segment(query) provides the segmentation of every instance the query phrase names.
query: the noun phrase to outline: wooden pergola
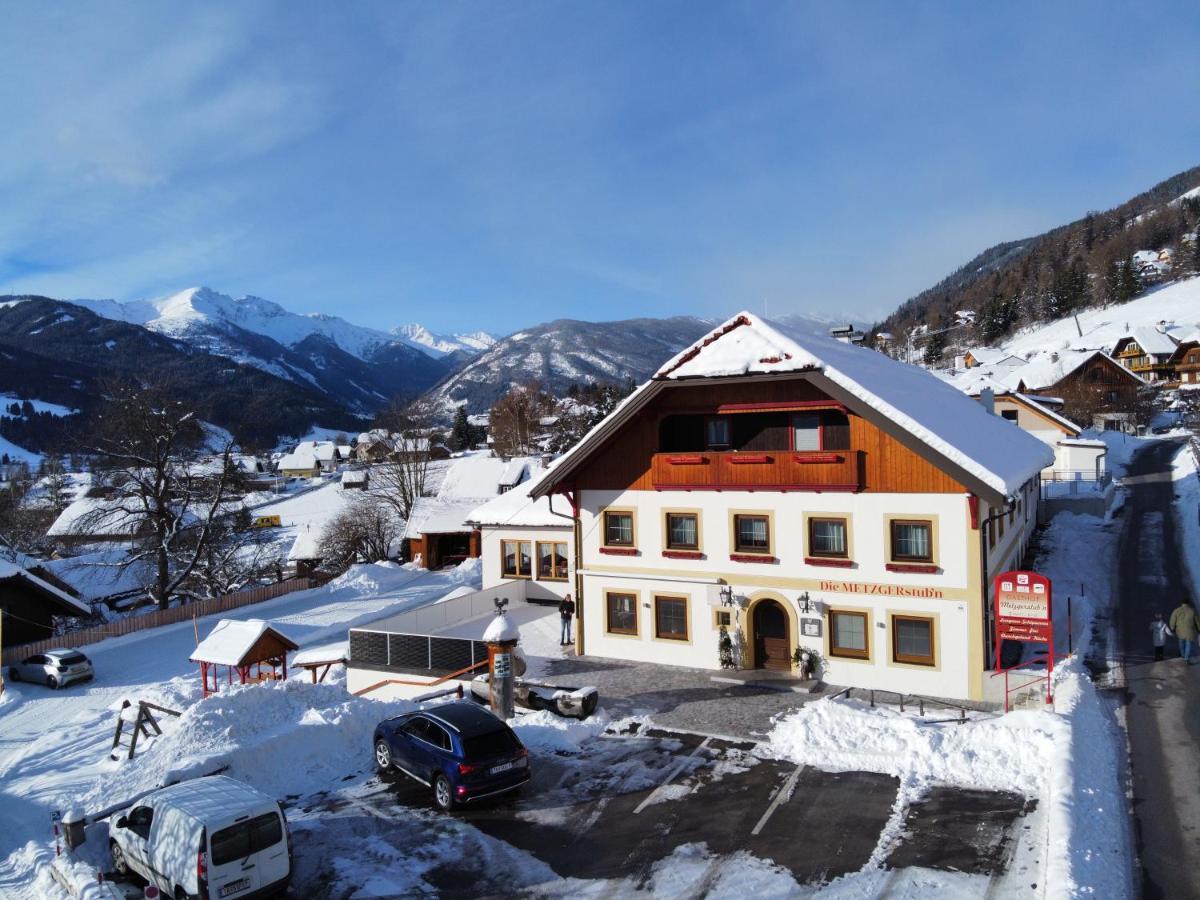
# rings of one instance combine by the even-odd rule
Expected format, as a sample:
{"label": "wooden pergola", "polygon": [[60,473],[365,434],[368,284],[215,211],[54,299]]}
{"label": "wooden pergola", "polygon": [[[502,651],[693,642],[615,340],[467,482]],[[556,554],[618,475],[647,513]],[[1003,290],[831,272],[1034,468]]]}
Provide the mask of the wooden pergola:
{"label": "wooden pergola", "polygon": [[228,684],[233,684],[235,672],[239,684],[243,684],[287,678],[287,653],[299,649],[297,644],[266,621],[257,619],[245,620],[222,619],[196,648],[190,660],[199,663],[204,697],[219,690],[219,673],[222,666],[226,671]]}

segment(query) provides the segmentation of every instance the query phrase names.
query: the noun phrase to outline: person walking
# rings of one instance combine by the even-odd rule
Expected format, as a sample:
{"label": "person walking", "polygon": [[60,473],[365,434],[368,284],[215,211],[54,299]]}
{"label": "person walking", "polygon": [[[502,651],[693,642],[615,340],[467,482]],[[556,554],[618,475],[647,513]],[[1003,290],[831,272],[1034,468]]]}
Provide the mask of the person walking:
{"label": "person walking", "polygon": [[573,643],[571,628],[572,619],[575,614],[576,606],[570,594],[568,592],[560,603],[559,608],[561,623],[561,627],[560,646],[565,646]]}
{"label": "person walking", "polygon": [[1170,630],[1161,612],[1156,612],[1150,625],[1155,661],[1162,661],[1164,658],[1164,650],[1167,636],[1170,634]]}
{"label": "person walking", "polygon": [[1200,619],[1191,603],[1185,598],[1181,603],[1172,613],[1167,624],[1179,640],[1180,654],[1187,665],[1191,664],[1190,659],[1193,647],[1200,629]]}

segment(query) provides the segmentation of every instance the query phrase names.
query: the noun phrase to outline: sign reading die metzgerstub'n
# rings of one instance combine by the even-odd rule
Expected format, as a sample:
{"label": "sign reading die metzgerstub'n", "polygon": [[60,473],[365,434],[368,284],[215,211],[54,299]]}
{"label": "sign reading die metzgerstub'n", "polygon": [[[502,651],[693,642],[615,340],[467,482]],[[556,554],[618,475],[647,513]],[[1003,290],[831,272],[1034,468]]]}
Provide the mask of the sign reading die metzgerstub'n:
{"label": "sign reading die metzgerstub'n", "polygon": [[997,576],[995,580],[995,603],[997,650],[1001,641],[1012,640],[1052,644],[1052,594],[1050,580],[1036,573],[1024,571],[1010,571]]}

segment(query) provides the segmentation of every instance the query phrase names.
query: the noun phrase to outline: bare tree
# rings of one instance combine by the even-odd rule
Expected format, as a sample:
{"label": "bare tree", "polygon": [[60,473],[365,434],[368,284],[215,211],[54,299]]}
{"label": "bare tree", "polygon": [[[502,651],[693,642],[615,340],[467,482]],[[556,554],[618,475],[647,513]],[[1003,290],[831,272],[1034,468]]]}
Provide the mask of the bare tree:
{"label": "bare tree", "polygon": [[236,513],[221,517],[215,521],[193,571],[183,586],[183,590],[198,597],[211,598],[231,593],[269,576],[275,571],[279,556],[277,549],[264,531],[252,529],[249,511],[243,508]]}
{"label": "bare tree", "polygon": [[553,411],[553,405],[536,381],[514,387],[496,402],[490,411],[489,424],[495,451],[502,456],[530,455],[538,450],[534,440],[541,432],[540,419]]}
{"label": "bare tree", "polygon": [[417,500],[425,494],[428,478],[430,458],[430,439],[421,428],[410,427],[410,429],[392,437],[393,450],[388,458],[372,465],[370,472],[370,491],[373,496],[393,509],[400,519],[407,520]]}
{"label": "bare tree", "polygon": [[356,562],[373,562],[390,557],[392,547],[401,535],[400,525],[390,505],[371,495],[362,495],[348,502],[346,507],[326,525],[322,533],[321,544],[322,568],[338,575]]}
{"label": "bare tree", "polygon": [[67,493],[69,486],[69,480],[60,457],[53,455],[49,455],[44,458],[40,471],[40,482],[44,490],[48,504],[55,513],[61,512],[67,505]]}
{"label": "bare tree", "polygon": [[107,532],[130,535],[134,545],[122,565],[150,562],[154,572],[148,593],[159,608],[164,608],[190,578],[210,544],[230,488],[237,476],[232,460],[233,444],[226,445],[215,466],[202,464],[198,458],[202,435],[197,417],[162,384],[144,386],[122,382],[104,385],[105,399],[93,423],[92,439],[87,448],[110,478],[118,496],[79,518],[74,531],[81,536]]}

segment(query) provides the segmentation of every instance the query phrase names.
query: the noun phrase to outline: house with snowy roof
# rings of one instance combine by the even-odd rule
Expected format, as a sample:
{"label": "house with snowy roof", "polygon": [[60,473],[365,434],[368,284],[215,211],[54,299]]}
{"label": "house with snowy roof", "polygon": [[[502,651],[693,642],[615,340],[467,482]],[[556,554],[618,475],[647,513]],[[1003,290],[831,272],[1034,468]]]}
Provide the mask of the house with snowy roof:
{"label": "house with snowy roof", "polygon": [[0,614],[4,618],[3,647],[10,647],[47,639],[55,635],[55,622],[61,618],[90,618],[93,610],[77,597],[21,566],[11,562],[0,561]]}
{"label": "house with snowy roof", "polygon": [[1169,360],[1173,373],[1173,378],[1182,385],[1191,385],[1200,384],[1200,340],[1194,339],[1182,340]]}
{"label": "house with snowy roof", "polygon": [[1036,396],[1013,391],[986,389],[974,396],[986,409],[1047,444],[1055,453],[1054,463],[1043,470],[1041,474],[1042,481],[1071,482],[1091,487],[1100,486],[1106,481],[1106,456],[1109,448],[1105,442],[1082,437],[1082,427],[1061,414],[1063,403],[1059,398]]}
{"label": "house with snowy roof", "polygon": [[277,466],[279,473],[286,477],[314,478],[320,474],[321,466],[316,454],[312,449],[298,449],[282,456],[279,460]]}
{"label": "house with snowy roof", "polygon": [[580,654],[718,669],[721,630],[732,636],[741,666],[794,673],[797,650],[817,651],[825,660],[823,678],[830,683],[954,698],[981,699],[993,656],[990,593],[993,575],[1018,566],[1037,522],[1038,474],[1055,459],[1049,447],[924,370],[850,344],[789,330],[743,311],[670,360],[538,479],[528,492],[533,499],[555,496],[570,508],[578,557],[572,574],[578,612],[576,641]]}
{"label": "house with snowy roof", "polygon": [[435,569],[457,564],[468,558],[478,558],[481,552],[481,532],[467,521],[477,508],[528,479],[532,473],[540,469],[540,462],[534,458],[503,459],[483,451],[467,453],[454,459],[447,470],[436,497],[420,497],[412,507],[403,538],[404,555],[414,561],[419,554],[426,568]]}
{"label": "house with snowy roof", "polygon": [[526,480],[473,510],[467,517],[465,523],[479,532],[483,584],[489,586],[517,580],[527,581],[525,597],[530,600],[559,600],[572,590],[569,577],[573,567],[573,517],[569,507],[562,497],[550,495],[535,499],[528,495],[534,481]]}
{"label": "house with snowy roof", "polygon": [[1165,323],[1161,323],[1156,327],[1146,326],[1135,328],[1131,334],[1121,337],[1113,347],[1111,355],[1121,364],[1148,382],[1172,381],[1174,377],[1174,369],[1170,362],[1178,343],[1166,332]]}

